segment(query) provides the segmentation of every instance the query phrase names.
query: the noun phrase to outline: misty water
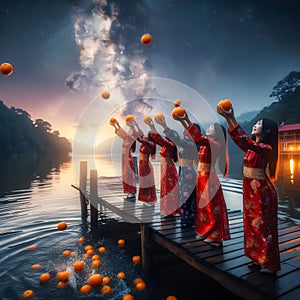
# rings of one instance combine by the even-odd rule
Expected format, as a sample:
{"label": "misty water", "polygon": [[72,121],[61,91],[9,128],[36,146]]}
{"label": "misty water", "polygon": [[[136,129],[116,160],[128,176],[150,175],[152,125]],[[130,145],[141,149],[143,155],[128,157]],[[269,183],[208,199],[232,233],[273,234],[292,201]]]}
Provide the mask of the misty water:
{"label": "misty water", "polygon": [[[113,232],[107,235],[100,231],[96,234],[91,233],[89,225],[81,219],[80,204],[78,192],[70,184],[78,184],[79,161],[87,160],[89,169],[98,169],[98,176],[115,176],[120,175],[120,162],[111,163],[111,158],[103,156],[90,159],[80,157],[63,162],[55,162],[45,159],[39,160],[28,158],[22,158],[18,160],[9,160],[1,163],[0,188],[0,299],[22,299],[22,294],[25,290],[33,289],[37,299],[122,299],[123,294],[132,293],[136,299],[150,299],[156,283],[142,274],[139,265],[133,265],[131,261],[132,256],[140,253],[130,242],[123,248],[117,247],[117,240],[125,235],[125,231]],[[279,216],[283,218],[290,218],[300,224],[300,157],[286,157],[281,159],[279,176],[276,186],[279,198]],[[79,293],[79,288],[87,282],[89,276],[95,272],[111,277],[112,294],[107,297],[102,296],[99,289],[93,291],[90,296],[84,296]],[[242,183],[241,178],[221,179],[228,210],[242,209]],[[83,259],[84,246],[88,244],[92,244],[97,250],[100,245],[105,245],[109,251],[100,255],[102,264],[98,270],[91,268],[91,259]],[[55,273],[62,270],[71,270],[71,276],[68,287],[61,289],[57,288],[58,280]],[[132,281],[138,277],[144,277],[147,287],[145,291],[136,292]],[[83,260],[87,263],[84,272],[78,274],[73,271],[73,263],[78,260]],[[50,273],[51,279],[47,284],[41,285],[39,281],[39,276],[46,272]],[[154,166],[156,182],[159,185],[159,160],[155,159]],[[57,230],[57,224],[62,221],[67,222],[68,228],[64,231]],[[116,279],[116,274],[122,271],[128,276],[123,280]],[[63,250],[71,250],[73,255],[66,257],[62,256]],[[86,241],[83,245],[77,242],[79,237],[85,237]],[[42,268],[35,270],[31,268],[33,264],[40,264]],[[30,245],[37,245],[35,250],[27,250]],[[173,294],[171,289],[165,293]]]}

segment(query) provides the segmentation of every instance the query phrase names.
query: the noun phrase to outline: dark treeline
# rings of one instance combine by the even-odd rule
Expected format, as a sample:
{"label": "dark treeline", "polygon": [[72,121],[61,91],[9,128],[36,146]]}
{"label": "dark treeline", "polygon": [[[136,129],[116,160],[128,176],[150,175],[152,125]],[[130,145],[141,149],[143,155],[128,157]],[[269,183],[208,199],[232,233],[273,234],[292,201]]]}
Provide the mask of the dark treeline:
{"label": "dark treeline", "polygon": [[0,158],[4,159],[13,155],[22,155],[27,154],[40,156],[67,157],[72,150],[71,147],[71,143],[64,137],[60,137],[58,131],[51,132],[52,128],[50,123],[41,119],[31,120],[30,114],[21,109],[12,107],[8,108],[0,99]]}
{"label": "dark treeline", "polygon": [[[275,85],[270,95],[274,100],[270,105],[265,107],[253,118],[251,120],[240,123],[243,129],[250,135],[252,130],[252,126],[259,120],[263,118],[269,118],[277,122],[278,126],[286,124],[300,123],[300,72],[293,71]],[[244,153],[229,139],[228,143],[230,164],[229,176],[241,178],[243,161],[242,161]]]}

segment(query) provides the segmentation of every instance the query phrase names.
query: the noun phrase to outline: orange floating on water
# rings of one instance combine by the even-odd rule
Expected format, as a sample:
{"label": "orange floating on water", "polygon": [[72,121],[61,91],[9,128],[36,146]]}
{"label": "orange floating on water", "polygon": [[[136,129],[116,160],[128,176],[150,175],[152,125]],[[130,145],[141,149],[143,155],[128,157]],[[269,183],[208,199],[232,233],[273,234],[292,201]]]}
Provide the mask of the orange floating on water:
{"label": "orange floating on water", "polygon": [[74,271],[79,272],[83,270],[84,268],[84,262],[82,261],[79,261],[75,262],[73,266],[74,270]]}
{"label": "orange floating on water", "polygon": [[59,222],[57,226],[58,230],[64,231],[62,230],[65,230],[67,227],[67,223],[65,222],[60,222],[60,224]]}
{"label": "orange floating on water", "polygon": [[34,244],[29,246],[25,249],[30,250],[34,250],[38,247],[36,246],[38,245]]}
{"label": "orange floating on water", "polygon": [[85,242],[85,238],[84,237],[80,237],[78,240],[79,243],[84,243]]}
{"label": "orange floating on water", "polygon": [[105,253],[107,249],[105,249],[107,248],[103,246],[99,248],[98,252],[101,253]]}
{"label": "orange floating on water", "polygon": [[40,275],[40,283],[47,283],[50,279],[51,277],[49,273],[44,273]]}
{"label": "orange floating on water", "polygon": [[34,264],[33,266],[32,264],[32,269],[38,269],[42,266],[39,264]]}
{"label": "orange floating on water", "polygon": [[140,263],[141,259],[142,258],[138,255],[132,257],[132,261],[135,265],[136,264]]}
{"label": "orange floating on water", "polygon": [[123,296],[122,300],[134,300],[134,298],[131,294],[127,294]]}
{"label": "orange floating on water", "polygon": [[90,276],[88,280],[88,284],[92,287],[95,288],[101,286],[101,285],[103,281],[103,277],[99,274],[94,274]]}
{"label": "orange floating on water", "polygon": [[135,287],[137,291],[138,290],[140,291],[146,289],[146,285],[144,281],[141,281],[137,283]]}
{"label": "orange floating on water", "polygon": [[124,272],[120,272],[117,274],[117,278],[120,279],[125,279],[126,277],[125,273]]}
{"label": "orange floating on water", "polygon": [[71,252],[70,250],[67,250],[63,251],[62,255],[64,256],[68,256],[72,253]]}
{"label": "orange floating on water", "polygon": [[178,99],[173,102],[173,103],[175,107],[179,107],[181,104],[181,100]]}
{"label": "orange floating on water", "polygon": [[61,281],[68,281],[70,276],[70,272],[68,271],[61,271],[57,273],[57,278]]}
{"label": "orange floating on water", "polygon": [[80,288],[80,293],[86,295],[90,293],[92,289],[93,288],[89,285],[85,285]]}
{"label": "orange floating on water", "polygon": [[104,285],[101,289],[101,293],[104,295],[111,294],[112,292],[112,288],[110,286],[106,285]]}
{"label": "orange floating on water", "polygon": [[101,93],[101,97],[106,100],[110,98],[110,93],[108,91],[104,91]]}
{"label": "orange floating on water", "polygon": [[103,278],[103,284],[107,284],[106,285],[110,283],[111,279],[110,281],[110,277],[107,276]]}
{"label": "orange floating on water", "polygon": [[87,250],[86,254],[89,256],[95,255],[94,254],[94,250],[92,249],[88,249],[90,250]]}
{"label": "orange floating on water", "polygon": [[173,119],[178,120],[179,118],[183,118],[185,115],[185,110],[181,107],[177,107],[172,110],[172,115]]}
{"label": "orange floating on water", "polygon": [[9,63],[3,63],[2,65],[1,63],[0,70],[0,71],[3,75],[8,76],[12,74],[13,72],[13,66]]}
{"label": "orange floating on water", "polygon": [[85,246],[84,250],[85,248],[85,252],[86,251],[94,249],[93,248],[93,246],[92,245],[89,245]]}
{"label": "orange floating on water", "polygon": [[144,34],[141,38],[141,43],[145,45],[149,45],[152,41],[152,36],[148,33]]}
{"label": "orange floating on water", "polygon": [[165,299],[168,300],[177,300],[177,297],[176,297],[172,295],[169,296]]}
{"label": "orange floating on water", "polygon": [[138,282],[143,282],[144,281],[143,278],[136,278],[136,280],[135,278],[133,282],[135,286]]}
{"label": "orange floating on water", "polygon": [[23,299],[29,299],[33,297],[34,297],[34,291],[32,290],[26,290],[22,295]]}
{"label": "orange floating on water", "polygon": [[58,288],[65,288],[68,284],[68,282],[66,281],[59,281],[57,285]]}
{"label": "orange floating on water", "polygon": [[101,262],[98,258],[98,260],[93,260],[92,263],[92,267],[94,268],[98,268],[101,264]]}
{"label": "orange floating on water", "polygon": [[232,108],[232,104],[230,100],[228,99],[223,99],[225,100],[221,100],[218,104],[218,107],[222,106],[221,107],[226,111],[228,111]]}
{"label": "orange floating on water", "polygon": [[123,239],[119,239],[118,241],[118,245],[121,247],[123,247],[125,244],[125,240]]}

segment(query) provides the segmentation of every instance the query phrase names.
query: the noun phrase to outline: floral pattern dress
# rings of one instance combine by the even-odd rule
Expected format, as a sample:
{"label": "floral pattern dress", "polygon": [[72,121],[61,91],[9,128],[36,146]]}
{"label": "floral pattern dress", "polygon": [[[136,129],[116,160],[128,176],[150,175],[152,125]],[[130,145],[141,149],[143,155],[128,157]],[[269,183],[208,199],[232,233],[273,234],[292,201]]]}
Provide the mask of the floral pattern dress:
{"label": "floral pattern dress", "polygon": [[160,153],[161,158],[160,169],[161,173],[160,186],[160,209],[161,213],[168,215],[175,215],[181,211],[179,211],[180,205],[179,199],[178,180],[178,172],[173,160],[176,153],[176,147],[174,143],[166,138],[162,138],[159,133],[151,133],[151,137],[156,143],[162,147]]}
{"label": "floral pattern dress", "polygon": [[155,148],[155,143],[143,137],[139,137],[137,140],[141,143],[140,149],[139,170],[139,185],[138,200],[143,201],[149,203],[157,201],[155,186],[154,173],[150,158]]}
{"label": "floral pattern dress", "polygon": [[195,228],[195,230],[199,235],[217,242],[230,239],[229,225],[226,204],[221,185],[215,169],[215,163],[221,147],[220,143],[203,135],[199,129],[194,125],[188,127],[188,130],[194,141],[200,148],[198,155],[199,155],[198,171],[196,189],[197,218]]}
{"label": "floral pattern dress", "polygon": [[234,142],[245,152],[244,157],[243,196],[244,232],[244,243],[245,255],[261,266],[268,269],[276,271],[280,271],[280,259],[278,243],[278,226],[277,222],[278,204],[277,193],[274,186],[265,172],[267,166],[269,161],[272,150],[270,145],[263,143],[257,143],[250,138],[239,125],[238,125],[228,131]]}
{"label": "floral pattern dress", "polygon": [[132,156],[132,152],[135,152],[135,141],[138,136],[137,130],[133,131],[132,135],[127,133],[124,129],[120,128],[115,130],[115,132],[119,137],[123,139],[122,148],[122,178],[123,190],[125,194],[136,194],[136,180],[134,168],[134,161]]}

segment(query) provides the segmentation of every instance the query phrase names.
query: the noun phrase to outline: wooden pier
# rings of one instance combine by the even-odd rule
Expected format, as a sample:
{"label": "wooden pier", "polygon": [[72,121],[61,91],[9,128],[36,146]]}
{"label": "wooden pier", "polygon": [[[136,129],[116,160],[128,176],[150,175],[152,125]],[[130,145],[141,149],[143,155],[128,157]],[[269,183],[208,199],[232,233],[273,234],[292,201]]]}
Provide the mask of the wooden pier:
{"label": "wooden pier", "polygon": [[250,261],[244,254],[243,233],[243,215],[241,211],[228,211],[231,239],[223,242],[223,247],[215,248],[197,238],[193,229],[185,228],[181,225],[179,217],[161,217],[159,209],[159,201],[153,206],[146,206],[139,201],[131,202],[124,200],[121,177],[104,177],[98,178],[96,170],[90,170],[90,192],[86,188],[87,178],[86,165],[82,161],[80,185],[73,187],[79,190],[81,198],[82,216],[87,217],[87,204],[90,204],[90,217],[92,230],[97,230],[100,223],[98,218],[110,218],[122,222],[140,223],[142,264],[143,271],[150,275],[153,264],[154,247],[162,247],[177,256],[185,262],[218,282],[230,291],[244,299],[272,299],[289,300],[300,299],[300,224],[296,224],[288,219],[280,218],[278,223],[279,233],[279,244],[281,263],[281,271],[274,275],[260,273],[258,269],[251,269],[247,266]]}

